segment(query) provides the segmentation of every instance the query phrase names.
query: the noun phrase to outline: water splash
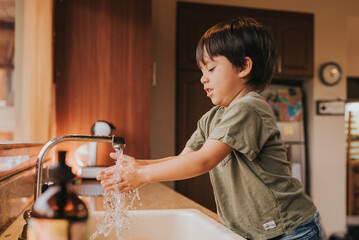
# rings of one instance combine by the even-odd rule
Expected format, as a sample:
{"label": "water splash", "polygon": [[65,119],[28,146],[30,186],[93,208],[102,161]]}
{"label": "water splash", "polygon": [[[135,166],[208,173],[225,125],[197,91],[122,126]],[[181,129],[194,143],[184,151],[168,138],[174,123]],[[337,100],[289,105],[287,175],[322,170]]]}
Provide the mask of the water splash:
{"label": "water splash", "polygon": [[[134,204],[136,199],[141,203],[139,193],[137,189],[133,191],[126,193],[119,193],[117,187],[115,191],[105,191],[103,198],[103,206],[105,210],[105,215],[103,220],[98,222],[96,228],[96,232],[92,235],[90,239],[93,240],[102,234],[106,237],[109,235],[113,228],[115,229],[117,238],[119,240],[123,240],[122,236],[124,231],[128,230],[131,223],[129,214],[129,210],[136,209]],[[118,179],[120,175],[123,168],[123,149],[116,149],[117,157],[116,163],[114,167],[116,168],[115,174],[112,177],[112,179]]]}

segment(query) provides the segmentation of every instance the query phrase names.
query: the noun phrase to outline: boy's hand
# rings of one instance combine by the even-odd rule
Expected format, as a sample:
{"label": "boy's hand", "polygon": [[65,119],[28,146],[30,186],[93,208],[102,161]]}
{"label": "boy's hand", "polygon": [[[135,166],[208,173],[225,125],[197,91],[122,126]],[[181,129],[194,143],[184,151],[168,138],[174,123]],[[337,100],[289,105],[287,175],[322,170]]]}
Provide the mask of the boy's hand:
{"label": "boy's hand", "polygon": [[[100,171],[98,177],[97,175],[97,180],[100,180],[104,191],[115,191],[121,193],[131,191],[136,189],[140,187],[146,183],[143,178],[142,174],[142,168],[133,157],[128,156],[124,155],[120,164],[115,165]],[[111,153],[110,156],[116,159],[116,154]]]}

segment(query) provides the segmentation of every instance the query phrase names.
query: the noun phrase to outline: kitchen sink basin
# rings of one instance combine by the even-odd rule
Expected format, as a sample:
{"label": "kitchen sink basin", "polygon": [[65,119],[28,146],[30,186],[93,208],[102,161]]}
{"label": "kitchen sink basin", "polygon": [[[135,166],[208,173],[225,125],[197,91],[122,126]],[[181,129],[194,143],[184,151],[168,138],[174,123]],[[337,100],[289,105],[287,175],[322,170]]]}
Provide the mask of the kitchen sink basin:
{"label": "kitchen sink basin", "polygon": [[[245,239],[240,236],[198,210],[190,209],[171,210],[134,210],[130,211],[130,223],[128,229],[123,231],[123,240],[203,240],[228,240]],[[97,212],[92,212],[89,219],[89,223],[90,235],[96,231],[96,224],[102,221],[105,214],[102,210]],[[102,235],[98,236],[95,240],[110,239],[117,239],[115,229],[112,229],[111,233],[106,237]]]}
{"label": "kitchen sink basin", "polygon": [[0,157],[0,172],[3,171],[8,171],[17,167],[23,163],[29,160],[31,158],[27,155],[25,156],[14,156],[4,157]]}

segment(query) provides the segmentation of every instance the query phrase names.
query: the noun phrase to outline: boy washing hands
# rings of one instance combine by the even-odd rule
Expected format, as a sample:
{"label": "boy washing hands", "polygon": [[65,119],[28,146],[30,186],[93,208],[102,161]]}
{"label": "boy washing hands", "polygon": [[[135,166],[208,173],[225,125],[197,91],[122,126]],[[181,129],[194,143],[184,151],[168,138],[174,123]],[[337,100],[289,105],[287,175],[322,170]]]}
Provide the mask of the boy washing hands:
{"label": "boy washing hands", "polygon": [[260,94],[270,83],[277,65],[277,56],[275,46],[268,31],[255,20],[247,18],[238,18],[220,23],[208,30],[199,41],[196,52],[197,62],[203,74],[200,80],[207,95],[215,106],[198,120],[198,126],[180,155],[156,160],[139,160],[125,155],[123,168],[119,178],[114,181],[110,178],[117,170],[113,166],[101,172],[98,177],[105,191],[117,190],[121,192],[131,191],[147,183],[187,179],[209,172],[215,196],[218,215],[224,225],[244,237],[250,239],[322,239],[318,213],[311,199],[306,195],[300,182],[291,175],[290,164],[287,160],[286,151],[270,107]]}

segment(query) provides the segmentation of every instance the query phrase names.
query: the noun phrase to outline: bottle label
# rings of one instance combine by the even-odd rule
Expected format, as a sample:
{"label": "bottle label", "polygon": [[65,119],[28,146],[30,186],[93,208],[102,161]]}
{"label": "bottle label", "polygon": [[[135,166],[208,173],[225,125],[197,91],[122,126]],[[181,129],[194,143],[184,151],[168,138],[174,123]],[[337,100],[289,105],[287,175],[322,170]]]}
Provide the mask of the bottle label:
{"label": "bottle label", "polygon": [[64,219],[48,219],[30,218],[28,225],[28,239],[31,240],[69,240],[67,239],[76,240],[87,240],[86,222],[84,221],[76,222],[72,222],[68,220]]}

